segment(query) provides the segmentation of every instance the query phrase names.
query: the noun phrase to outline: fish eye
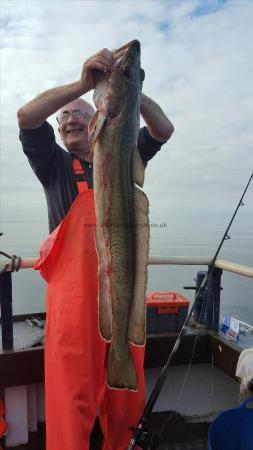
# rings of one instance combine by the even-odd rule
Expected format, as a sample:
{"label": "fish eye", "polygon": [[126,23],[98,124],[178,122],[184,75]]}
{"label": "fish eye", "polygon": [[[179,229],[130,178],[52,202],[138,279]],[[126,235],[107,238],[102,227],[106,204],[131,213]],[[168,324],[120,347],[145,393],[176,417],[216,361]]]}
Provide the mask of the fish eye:
{"label": "fish eye", "polygon": [[122,68],[122,72],[124,76],[129,77],[131,74],[131,70],[130,66],[123,65]]}

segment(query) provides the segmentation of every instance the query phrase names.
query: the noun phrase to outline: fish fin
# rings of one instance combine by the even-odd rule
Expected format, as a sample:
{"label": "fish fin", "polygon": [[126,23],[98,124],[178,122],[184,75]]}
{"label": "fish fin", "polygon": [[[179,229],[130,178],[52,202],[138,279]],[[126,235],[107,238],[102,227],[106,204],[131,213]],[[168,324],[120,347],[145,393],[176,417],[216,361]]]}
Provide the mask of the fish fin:
{"label": "fish fin", "polygon": [[143,187],[144,183],[145,166],[137,148],[136,148],[133,153],[132,170],[133,181],[141,187]]}
{"label": "fish fin", "polygon": [[97,110],[95,114],[91,119],[88,126],[88,131],[89,138],[90,140],[92,136],[92,147],[93,147],[98,136],[106,120],[106,115],[103,113]]}
{"label": "fish fin", "polygon": [[135,186],[134,189],[135,226],[136,234],[136,249],[135,272],[134,293],[131,307],[128,331],[128,339],[135,345],[141,346],[145,344],[146,335],[145,331],[146,325],[146,299],[147,277],[147,271],[149,248],[150,231],[149,226],[149,219],[148,215],[149,211],[149,204],[148,199],[144,192]]}
{"label": "fish fin", "polygon": [[138,381],[136,369],[130,351],[127,354],[123,359],[118,359],[114,348],[111,344],[108,356],[107,367],[107,384],[109,388],[114,389],[126,389],[134,391],[138,391]]}
{"label": "fish fin", "polygon": [[112,336],[112,309],[111,305],[110,284],[110,280],[108,276],[108,263],[107,258],[104,238],[98,230],[101,228],[96,228],[95,238],[96,248],[98,256],[98,299],[99,321],[99,329],[101,337],[106,341],[110,343]]}

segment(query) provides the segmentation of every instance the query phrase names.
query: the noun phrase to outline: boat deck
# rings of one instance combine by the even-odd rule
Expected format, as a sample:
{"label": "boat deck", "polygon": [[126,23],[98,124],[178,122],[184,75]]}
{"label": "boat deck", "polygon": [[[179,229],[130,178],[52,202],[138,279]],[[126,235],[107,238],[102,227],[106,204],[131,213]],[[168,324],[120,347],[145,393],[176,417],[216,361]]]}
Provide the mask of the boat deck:
{"label": "boat deck", "polygon": [[[43,326],[32,325],[28,320],[32,318],[23,316],[14,319],[14,351],[0,351],[0,361],[1,367],[0,386],[7,387],[40,383],[44,382],[44,347],[40,341],[43,337],[44,331]],[[246,335],[240,334],[239,342],[231,342],[215,333],[207,330],[198,330],[196,340],[196,329],[188,328],[183,338],[178,351],[171,365],[188,365],[193,346],[195,346],[192,364],[210,364],[213,360],[213,364],[234,379],[238,358],[242,349],[253,346],[253,335],[250,333]],[[158,450],[207,450],[208,446],[207,439],[210,422],[196,422],[192,423],[185,421],[184,417],[176,413],[164,412],[156,412],[151,415],[148,428],[158,434],[165,421],[169,419],[164,431],[160,437],[160,442]],[[177,337],[177,333],[170,333],[161,335],[149,335],[147,339],[145,365],[146,369],[158,368],[164,365]],[[39,423],[38,432],[29,435],[29,444],[11,448],[10,450],[45,450],[45,425]],[[97,422],[91,437],[90,450],[101,450],[102,436],[98,422]],[[46,316],[41,314],[38,318],[43,321]],[[21,327],[22,332],[20,337]]]}
{"label": "boat deck", "polygon": [[[19,350],[31,348],[37,345],[41,345],[44,343],[45,331],[45,313],[40,313],[32,315],[13,316],[13,345],[14,351]],[[0,352],[2,349],[2,325],[0,322]]]}

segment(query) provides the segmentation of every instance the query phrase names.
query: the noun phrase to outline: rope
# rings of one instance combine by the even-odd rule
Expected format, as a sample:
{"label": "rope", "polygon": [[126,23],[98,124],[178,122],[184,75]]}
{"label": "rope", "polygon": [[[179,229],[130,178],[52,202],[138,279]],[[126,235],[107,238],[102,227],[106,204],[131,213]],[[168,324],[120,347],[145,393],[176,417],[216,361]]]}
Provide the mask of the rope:
{"label": "rope", "polygon": [[12,272],[16,271],[16,272],[20,269],[21,263],[21,257],[16,255],[10,255],[4,252],[0,251],[0,255],[2,255],[9,259],[11,261],[5,265],[1,270],[0,268],[0,275],[7,271],[7,270]]}

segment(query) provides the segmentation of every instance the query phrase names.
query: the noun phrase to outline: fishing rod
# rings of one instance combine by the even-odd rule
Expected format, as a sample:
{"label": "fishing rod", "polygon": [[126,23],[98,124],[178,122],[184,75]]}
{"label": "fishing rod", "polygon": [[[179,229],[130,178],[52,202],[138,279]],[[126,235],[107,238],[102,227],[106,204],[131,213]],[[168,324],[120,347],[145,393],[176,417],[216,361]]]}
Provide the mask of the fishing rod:
{"label": "fishing rod", "polygon": [[133,435],[126,450],[134,450],[137,445],[144,450],[155,450],[158,446],[158,436],[154,433],[147,430],[146,425],[148,419],[159,396],[166,379],[170,363],[175,355],[177,350],[186,331],[186,328],[190,320],[196,306],[196,303],[202,289],[206,286],[209,275],[213,271],[216,259],[225,240],[230,239],[228,232],[240,207],[244,205],[243,200],[253,177],[253,173],[252,173],[228,225],[224,234],[212,259],[207,272],[196,294],[195,299],[191,307],[188,315],[176,340],[166,363],[162,369],[160,374],[147,402],[142,416],[140,419],[137,427],[133,429]]}

